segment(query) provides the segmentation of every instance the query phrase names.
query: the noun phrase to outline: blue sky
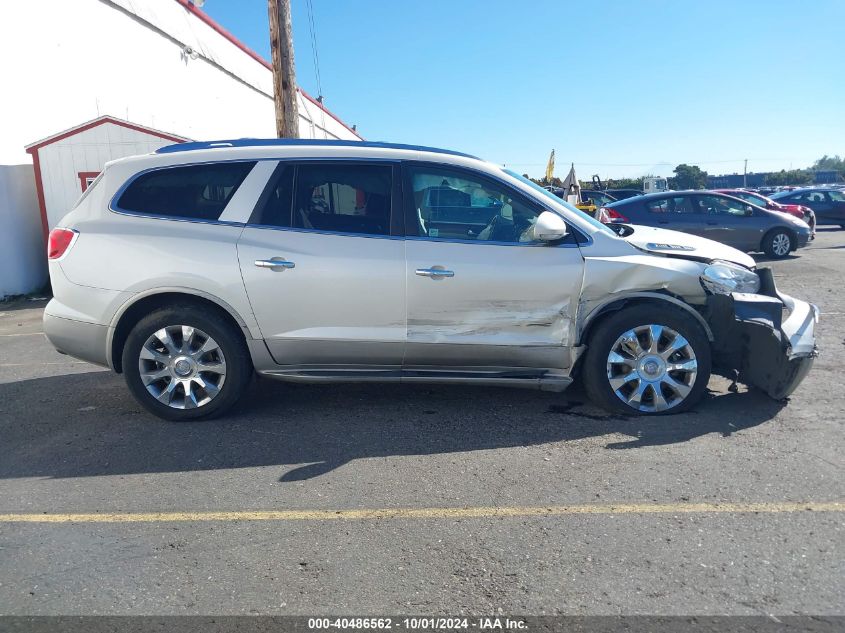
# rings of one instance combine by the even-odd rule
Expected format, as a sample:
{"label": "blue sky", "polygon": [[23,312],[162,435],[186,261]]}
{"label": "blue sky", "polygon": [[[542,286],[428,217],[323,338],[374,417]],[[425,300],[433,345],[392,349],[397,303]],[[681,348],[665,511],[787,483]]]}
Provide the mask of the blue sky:
{"label": "blue sky", "polygon": [[[551,148],[556,149],[557,175],[563,177],[573,161],[582,180],[597,172],[604,178],[650,174],[668,175],[679,162],[697,164],[711,173],[742,173],[744,157],[749,159],[749,172],[807,166],[824,154],[845,154],[845,0],[588,1],[422,0],[313,0],[322,90],[326,105],[348,123],[355,124],[366,139],[432,145],[469,152],[531,175],[542,175]],[[269,58],[267,0],[206,0],[203,9],[251,48]],[[291,0],[298,83],[312,94],[318,95],[306,0]]]}

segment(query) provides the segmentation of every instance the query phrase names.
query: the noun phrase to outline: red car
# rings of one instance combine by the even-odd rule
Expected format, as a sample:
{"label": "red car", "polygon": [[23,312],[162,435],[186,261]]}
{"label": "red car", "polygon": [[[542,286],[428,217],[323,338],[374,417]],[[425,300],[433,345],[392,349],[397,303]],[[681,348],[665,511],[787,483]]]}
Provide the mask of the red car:
{"label": "red car", "polygon": [[742,189],[716,189],[714,191],[735,197],[760,207],[767,209],[788,213],[796,217],[805,221],[810,227],[812,237],[815,237],[816,227],[816,219],[814,211],[810,208],[803,205],[789,204],[781,204],[759,193],[754,192]]}

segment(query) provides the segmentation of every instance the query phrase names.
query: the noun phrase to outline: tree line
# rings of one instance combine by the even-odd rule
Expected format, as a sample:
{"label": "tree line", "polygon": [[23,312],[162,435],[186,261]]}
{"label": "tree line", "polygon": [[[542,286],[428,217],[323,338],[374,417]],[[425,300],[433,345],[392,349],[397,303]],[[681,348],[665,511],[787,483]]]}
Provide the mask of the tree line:
{"label": "tree line", "polygon": [[[838,171],[840,181],[845,175],[845,159],[837,155],[831,156],[825,155],[815,161],[811,167],[804,169],[783,170],[768,174],[765,180],[766,184],[774,186],[812,184],[815,171]],[[681,164],[673,169],[674,176],[668,178],[669,187],[674,190],[697,189],[703,189],[707,187],[708,172],[695,165]],[[633,178],[609,179],[602,183],[609,189],[643,189],[643,178]],[[551,182],[547,182],[545,178],[537,179],[530,179],[542,185],[551,185],[559,187],[563,184],[560,178],[554,177]],[[578,179],[582,188],[589,189],[593,187],[593,182]]]}

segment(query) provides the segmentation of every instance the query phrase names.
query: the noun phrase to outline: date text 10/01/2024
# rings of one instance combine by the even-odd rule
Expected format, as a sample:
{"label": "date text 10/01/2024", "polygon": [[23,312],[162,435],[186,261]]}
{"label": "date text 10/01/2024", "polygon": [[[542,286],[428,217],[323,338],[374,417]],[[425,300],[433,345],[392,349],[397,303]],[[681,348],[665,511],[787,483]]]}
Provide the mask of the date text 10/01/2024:
{"label": "date text 10/01/2024", "polygon": [[396,618],[384,617],[308,618],[308,629],[313,630],[431,630],[483,630],[522,631],[527,630],[527,623],[520,618],[494,617],[469,618],[463,617],[412,617]]}

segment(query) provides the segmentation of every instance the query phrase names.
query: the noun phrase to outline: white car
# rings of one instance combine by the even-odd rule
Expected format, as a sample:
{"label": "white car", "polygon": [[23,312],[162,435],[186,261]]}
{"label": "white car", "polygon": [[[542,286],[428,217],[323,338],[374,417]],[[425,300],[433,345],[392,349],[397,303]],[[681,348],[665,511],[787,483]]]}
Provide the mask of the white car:
{"label": "white car", "polygon": [[754,260],[737,250],[694,236],[646,227],[621,227],[622,236],[517,174],[469,155],[431,148],[368,142],[277,140],[242,140],[176,144],[153,153],[112,162],[50,235],[48,252],[54,297],[45,310],[44,331],[58,350],[124,374],[130,392],[151,412],[170,421],[220,415],[241,397],[253,372],[287,381],[316,382],[360,381],[465,383],[562,391],[579,375],[592,399],[604,408],[628,414],[664,414],[685,411],[701,397],[712,371],[733,375],[779,399],[793,391],[810,369],[815,353],[816,307],[777,292],[769,269],[755,270]]}

